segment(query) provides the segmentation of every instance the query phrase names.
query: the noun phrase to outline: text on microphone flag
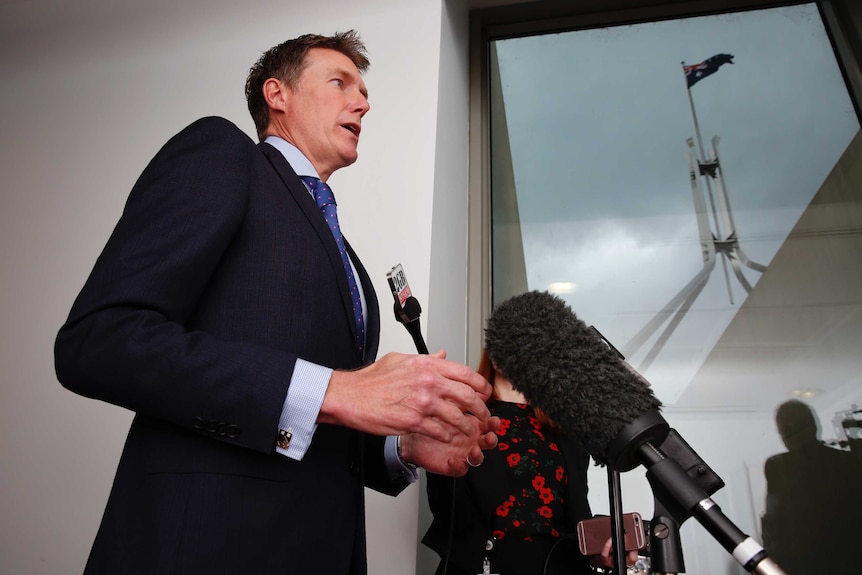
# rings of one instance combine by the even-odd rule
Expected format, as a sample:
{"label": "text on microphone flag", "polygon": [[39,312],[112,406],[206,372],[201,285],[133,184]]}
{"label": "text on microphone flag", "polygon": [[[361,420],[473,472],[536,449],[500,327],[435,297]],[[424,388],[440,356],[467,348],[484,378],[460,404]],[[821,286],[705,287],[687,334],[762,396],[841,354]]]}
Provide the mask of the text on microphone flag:
{"label": "text on microphone flag", "polygon": [[406,276],[401,265],[399,264],[393,267],[387,275],[391,290],[402,308],[404,307],[406,301],[412,294],[407,281]]}

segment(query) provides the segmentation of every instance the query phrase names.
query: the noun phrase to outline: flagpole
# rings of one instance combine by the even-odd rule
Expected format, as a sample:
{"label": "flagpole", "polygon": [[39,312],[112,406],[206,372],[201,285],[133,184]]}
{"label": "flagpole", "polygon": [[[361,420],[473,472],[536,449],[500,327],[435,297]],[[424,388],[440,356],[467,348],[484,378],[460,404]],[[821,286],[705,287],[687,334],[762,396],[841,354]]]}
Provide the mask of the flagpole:
{"label": "flagpole", "polygon": [[685,72],[685,63],[683,60],[681,64],[683,72],[683,76],[686,81],[687,92],[694,124],[700,155],[703,160],[706,160],[699,124],[697,118],[689,83],[688,82]]}
{"label": "flagpole", "polygon": [[[752,287],[742,273],[739,263],[762,273],[766,271],[767,266],[751,261],[743,252],[733,219],[723,171],[720,165],[718,149],[718,135],[713,138],[711,159],[706,158],[692,94],[690,88],[701,79],[714,73],[723,63],[732,63],[733,54],[717,54],[700,64],[688,67],[681,61],[700,155],[705,159],[699,159],[693,138],[686,139],[693,202],[705,267],[621,348],[625,356],[635,356],[663,325],[667,325],[657,339],[651,343],[652,347],[641,361],[641,369],[648,366],[658,355],[707,283],[720,255],[730,304],[735,305],[727,265],[729,261],[736,276],[745,291],[751,293]],[[727,236],[723,238],[711,186],[711,179],[718,177],[716,184]],[[708,193],[717,232],[712,229],[707,212],[708,208],[704,198]],[[701,187],[699,178],[706,178],[707,194]],[[686,73],[691,70],[691,77]]]}
{"label": "flagpole", "polygon": [[[682,60],[681,65],[685,82],[698,144],[700,159],[698,159],[698,172],[701,172],[700,167],[701,163],[706,163],[707,160],[703,145],[701,134],[689,82],[685,72],[685,62]],[[710,178],[711,177],[705,176],[707,191],[715,227],[714,241],[723,241],[722,228],[719,220],[713,193]],[[722,265],[725,277],[726,286],[731,303],[733,303],[733,296],[729,276],[727,269],[726,255],[722,253]],[[700,177],[704,174],[700,173],[695,176]]]}

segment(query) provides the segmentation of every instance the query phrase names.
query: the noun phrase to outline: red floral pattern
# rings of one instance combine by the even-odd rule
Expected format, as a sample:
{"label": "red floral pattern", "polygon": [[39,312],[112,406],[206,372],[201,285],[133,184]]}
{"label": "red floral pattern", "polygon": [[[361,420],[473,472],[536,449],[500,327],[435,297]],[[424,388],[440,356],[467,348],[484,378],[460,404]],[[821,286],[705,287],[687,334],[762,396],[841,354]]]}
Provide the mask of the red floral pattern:
{"label": "red floral pattern", "polygon": [[558,445],[553,441],[553,434],[542,428],[529,405],[492,401],[487,404],[491,412],[501,418],[501,424],[498,433],[498,449],[505,454],[505,461],[510,472],[509,483],[513,492],[497,506],[493,534],[499,540],[511,535],[529,540],[535,535],[559,537],[564,524],[563,498],[567,482],[565,467]]}

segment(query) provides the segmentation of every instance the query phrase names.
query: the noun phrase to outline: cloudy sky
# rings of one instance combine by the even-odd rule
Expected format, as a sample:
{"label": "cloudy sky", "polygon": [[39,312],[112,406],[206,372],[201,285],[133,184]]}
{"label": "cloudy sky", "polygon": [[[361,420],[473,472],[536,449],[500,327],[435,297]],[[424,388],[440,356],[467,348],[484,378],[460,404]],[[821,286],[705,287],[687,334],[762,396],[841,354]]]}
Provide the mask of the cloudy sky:
{"label": "cloudy sky", "polygon": [[[577,283],[576,291],[564,296],[578,315],[601,330],[619,349],[704,267],[690,184],[686,139],[696,137],[681,61],[693,65],[719,53],[733,54],[735,60],[690,88],[706,153],[711,154],[713,136],[720,136],[719,153],[738,235],[745,254],[757,263],[767,265],[860,126],[816,7],[808,5],[496,41],[511,148],[530,289],[546,289],[552,281]],[[744,300],[746,293],[731,272],[732,304],[720,259],[704,290],[651,369],[667,386],[657,392],[667,404],[679,395]],[[754,286],[761,273],[746,268],[745,277]],[[638,354],[628,358],[637,366]]]}

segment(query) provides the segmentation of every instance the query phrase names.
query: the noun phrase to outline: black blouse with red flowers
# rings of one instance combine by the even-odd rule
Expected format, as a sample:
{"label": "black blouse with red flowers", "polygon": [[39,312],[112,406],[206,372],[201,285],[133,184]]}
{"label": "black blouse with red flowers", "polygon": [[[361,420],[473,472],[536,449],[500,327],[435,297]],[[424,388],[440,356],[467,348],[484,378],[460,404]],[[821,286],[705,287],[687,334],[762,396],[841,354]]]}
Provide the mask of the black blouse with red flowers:
{"label": "black blouse with red flowers", "polygon": [[437,575],[475,575],[483,572],[483,561],[490,560],[490,572],[502,575],[588,575],[592,572],[587,558],[580,554],[576,537],[571,537],[578,521],[592,516],[587,497],[587,474],[591,459],[571,437],[553,432],[539,425],[532,408],[527,405],[491,400],[487,404],[490,411],[501,418],[501,428],[498,432],[498,448],[486,452],[485,463],[456,479],[431,473],[426,473],[428,500],[433,516],[432,524],[421,541],[442,557],[437,569]]}
{"label": "black blouse with red flowers", "polygon": [[508,496],[499,502],[492,523],[492,535],[501,542],[507,538],[516,538],[530,541],[536,536],[556,538],[565,530],[564,497],[567,479],[564,460],[553,433],[542,427],[536,418],[532,407],[528,405],[494,400],[488,402],[489,411],[502,419],[498,433],[498,448],[505,458],[509,473],[504,477],[499,477],[499,481],[507,483]]}

